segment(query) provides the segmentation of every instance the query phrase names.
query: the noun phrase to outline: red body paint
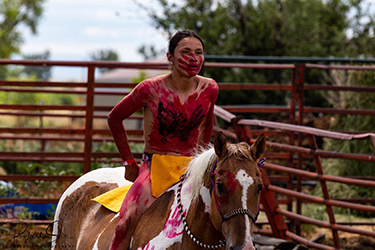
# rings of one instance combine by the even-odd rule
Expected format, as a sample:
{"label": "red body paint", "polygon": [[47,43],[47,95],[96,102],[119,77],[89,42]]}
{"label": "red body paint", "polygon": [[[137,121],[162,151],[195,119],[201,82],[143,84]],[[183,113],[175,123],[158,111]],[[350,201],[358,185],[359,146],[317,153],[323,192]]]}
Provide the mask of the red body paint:
{"label": "red body paint", "polygon": [[166,221],[163,231],[165,233],[166,237],[171,239],[176,237],[179,235],[183,234],[183,229],[179,232],[177,232],[178,227],[181,225],[182,221],[181,217],[179,214],[177,206],[173,212],[173,215],[171,219]]}
{"label": "red body paint", "polygon": [[180,152],[184,155],[191,155],[197,146],[200,132],[200,127],[206,117],[207,117],[213,106],[217,91],[216,87],[216,83],[210,82],[204,83],[199,86],[196,92],[190,95],[186,101],[182,104],[178,95],[166,88],[164,83],[149,85],[150,98],[147,104],[150,116],[150,127],[145,129],[146,142],[149,149],[159,152]]}
{"label": "red body paint", "polygon": [[[165,82],[166,76],[161,76],[143,81],[112,110],[110,115],[109,124],[118,149],[124,161],[133,158],[128,145],[125,128],[123,126],[122,121],[130,116],[137,111],[143,108],[144,112],[144,124],[145,148],[147,153],[160,153],[158,154],[177,152],[182,155],[189,156],[193,155],[198,145],[208,144],[212,131],[213,108],[218,94],[218,85],[211,79],[205,78],[198,76],[198,85],[195,91],[182,103],[179,96],[167,88]],[[150,166],[150,162],[143,162],[140,169],[138,177],[132,187],[129,191],[121,207],[119,220],[114,237],[112,241],[111,249],[126,248],[128,245],[136,223],[139,217],[152,203],[154,199],[151,193],[150,175],[149,177]],[[169,228],[173,228],[182,221],[177,219],[173,221],[170,221]],[[169,231],[171,237],[181,232]],[[193,68],[188,64],[187,69]],[[188,71],[195,74],[195,70]],[[199,69],[201,64],[197,64]]]}

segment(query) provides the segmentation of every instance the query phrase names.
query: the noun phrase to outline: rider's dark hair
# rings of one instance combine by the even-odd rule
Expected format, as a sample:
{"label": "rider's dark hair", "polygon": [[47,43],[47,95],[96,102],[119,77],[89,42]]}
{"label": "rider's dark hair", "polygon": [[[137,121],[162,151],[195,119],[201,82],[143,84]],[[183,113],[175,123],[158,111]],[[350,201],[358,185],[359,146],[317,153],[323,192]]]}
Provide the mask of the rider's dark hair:
{"label": "rider's dark hair", "polygon": [[190,37],[194,37],[198,39],[201,43],[204,51],[204,42],[202,38],[194,31],[190,30],[181,30],[183,31],[179,31],[170,39],[169,44],[168,52],[172,55],[174,55],[174,51],[178,44],[183,38]]}

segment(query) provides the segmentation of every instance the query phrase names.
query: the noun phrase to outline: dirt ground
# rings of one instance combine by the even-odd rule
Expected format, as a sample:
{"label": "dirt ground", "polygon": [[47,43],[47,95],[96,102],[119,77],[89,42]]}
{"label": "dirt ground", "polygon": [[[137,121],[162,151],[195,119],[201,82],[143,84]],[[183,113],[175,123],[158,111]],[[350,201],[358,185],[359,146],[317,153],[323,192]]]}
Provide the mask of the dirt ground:
{"label": "dirt ground", "polygon": [[[355,234],[344,232],[339,231],[340,245],[342,249],[353,250],[374,250],[375,248],[375,239],[374,237],[366,236],[361,236],[357,234]],[[330,229],[317,229],[316,233],[312,234],[307,237],[306,238],[310,240],[317,237],[320,233],[325,235],[325,237],[321,243],[326,245],[333,246],[334,246],[334,242],[332,237],[332,233]],[[355,226],[355,228],[363,229],[364,230],[369,231],[373,231],[375,230],[375,226]]]}
{"label": "dirt ground", "polygon": [[[51,235],[52,233],[51,226],[47,225],[28,225],[23,223],[17,224],[10,224],[6,224],[0,225],[0,249],[9,250],[34,249],[42,250],[51,249]],[[74,248],[71,249],[74,250]]]}

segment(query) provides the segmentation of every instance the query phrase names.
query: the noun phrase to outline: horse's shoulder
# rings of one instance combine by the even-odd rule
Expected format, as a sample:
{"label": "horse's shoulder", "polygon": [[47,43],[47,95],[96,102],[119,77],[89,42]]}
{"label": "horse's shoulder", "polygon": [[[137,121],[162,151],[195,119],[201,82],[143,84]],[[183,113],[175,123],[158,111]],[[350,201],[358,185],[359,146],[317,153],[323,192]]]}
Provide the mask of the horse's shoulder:
{"label": "horse's shoulder", "polygon": [[[173,203],[175,194],[174,190],[170,190],[165,192],[156,199],[146,211],[143,216],[152,215],[153,217],[156,216],[159,218],[162,218],[166,220],[168,218],[169,210]],[[160,206],[162,206],[166,209],[160,209]]]}
{"label": "horse's shoulder", "polygon": [[[132,248],[137,249],[137,246],[141,246],[145,244],[155,237],[163,230],[170,213],[170,209],[174,201],[174,197],[175,193],[173,189],[168,191],[165,191],[162,195],[157,198],[140,218],[137,224],[133,235],[133,239]],[[159,209],[162,207],[164,209]]]}

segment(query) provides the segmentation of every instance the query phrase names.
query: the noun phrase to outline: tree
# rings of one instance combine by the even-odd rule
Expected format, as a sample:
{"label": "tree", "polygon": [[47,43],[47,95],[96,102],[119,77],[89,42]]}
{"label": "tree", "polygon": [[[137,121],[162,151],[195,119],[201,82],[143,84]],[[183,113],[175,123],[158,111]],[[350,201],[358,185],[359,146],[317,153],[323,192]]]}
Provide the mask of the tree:
{"label": "tree", "polygon": [[[37,24],[41,17],[43,10],[42,6],[45,0],[0,0],[0,58],[10,58],[14,53],[19,53],[19,49],[23,41],[22,34],[19,28],[20,26],[24,26],[29,29],[33,34],[37,34]],[[6,70],[5,68],[0,68],[0,79],[4,79]]]}
{"label": "tree", "polygon": [[[374,28],[374,17],[366,10],[368,6],[363,5],[363,0],[348,1],[342,0],[311,0],[307,1],[301,0],[273,0],[245,1],[237,0],[225,1],[201,0],[197,1],[187,0],[178,5],[174,1],[158,0],[162,9],[162,13],[146,7],[155,27],[171,36],[179,29],[192,29],[197,31],[205,40],[207,44],[206,53],[212,55],[239,55],[282,56],[357,56],[358,54],[373,55],[374,47],[374,38],[373,34]],[[351,31],[351,38],[346,32]],[[349,12],[355,14],[349,17]]]}
{"label": "tree", "polygon": [[[119,58],[118,53],[110,49],[106,49],[108,50],[101,50],[94,52],[90,53],[90,59],[93,61],[119,61]],[[111,69],[105,68],[99,68],[99,71],[102,73],[109,71]]]}
{"label": "tree", "polygon": [[144,59],[147,60],[151,58],[153,58],[157,57],[157,55],[162,53],[162,51],[158,52],[157,52],[153,46],[149,47],[148,47],[144,45],[142,45],[138,50],[138,51],[142,56],[143,54]]}
{"label": "tree", "polygon": [[[31,76],[35,75],[38,80],[42,80],[47,81],[51,76],[51,67],[35,66],[28,66],[24,68],[24,72],[27,76]],[[26,55],[24,57],[25,60],[49,60],[50,58],[50,53],[48,50],[43,53],[38,54],[34,54]]]}

